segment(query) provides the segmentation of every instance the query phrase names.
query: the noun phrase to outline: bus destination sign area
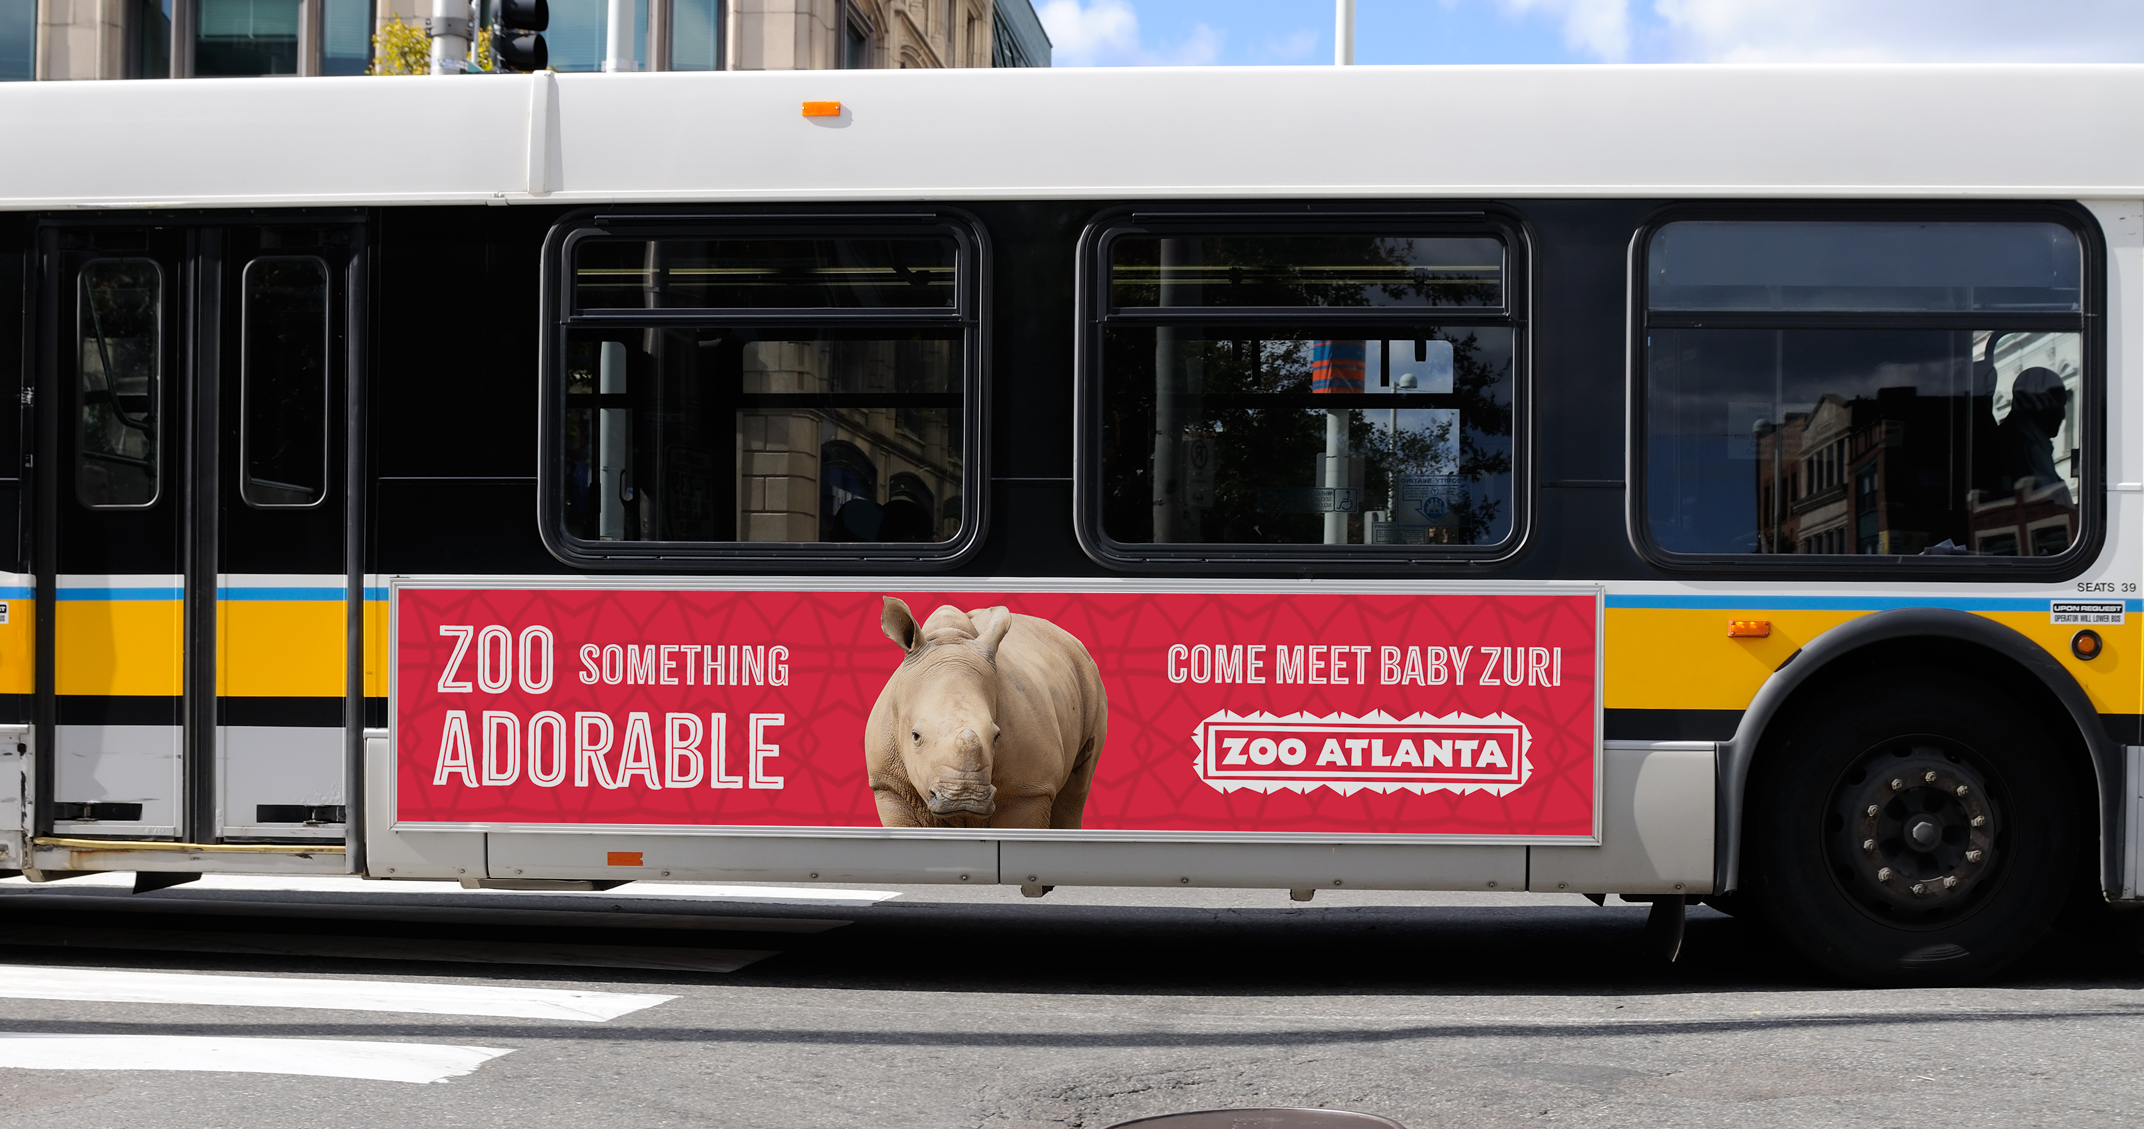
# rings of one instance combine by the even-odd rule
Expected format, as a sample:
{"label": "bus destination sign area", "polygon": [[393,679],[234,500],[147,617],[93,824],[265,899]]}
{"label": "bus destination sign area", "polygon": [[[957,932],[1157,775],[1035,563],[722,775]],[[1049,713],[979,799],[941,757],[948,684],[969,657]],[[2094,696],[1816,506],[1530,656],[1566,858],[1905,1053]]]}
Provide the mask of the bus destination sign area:
{"label": "bus destination sign area", "polygon": [[1145,592],[732,591],[632,588],[463,588],[410,583],[394,586],[393,722],[396,825],[409,827],[887,828],[1418,836],[1481,841],[1570,842],[1597,837],[1599,608],[1594,592],[1401,595]]}

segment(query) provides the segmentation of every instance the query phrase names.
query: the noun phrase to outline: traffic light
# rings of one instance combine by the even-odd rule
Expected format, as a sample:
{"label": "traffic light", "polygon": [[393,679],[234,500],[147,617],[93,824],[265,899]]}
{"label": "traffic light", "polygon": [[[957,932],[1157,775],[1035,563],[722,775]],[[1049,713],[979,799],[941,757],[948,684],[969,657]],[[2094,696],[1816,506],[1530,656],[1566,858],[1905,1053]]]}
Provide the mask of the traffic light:
{"label": "traffic light", "polygon": [[548,52],[542,33],[548,28],[549,16],[547,0],[497,0],[497,25],[493,33],[492,50],[497,67],[504,71],[531,72],[545,69],[548,65]]}

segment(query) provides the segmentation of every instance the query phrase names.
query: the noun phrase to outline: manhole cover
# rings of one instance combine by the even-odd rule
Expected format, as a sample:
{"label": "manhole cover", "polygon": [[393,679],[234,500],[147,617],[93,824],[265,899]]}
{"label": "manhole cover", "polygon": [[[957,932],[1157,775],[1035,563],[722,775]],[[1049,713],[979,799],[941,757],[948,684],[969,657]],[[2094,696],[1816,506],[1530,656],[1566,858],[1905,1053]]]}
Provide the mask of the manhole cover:
{"label": "manhole cover", "polygon": [[1176,1113],[1118,1123],[1109,1129],[1271,1129],[1405,1129],[1399,1123],[1382,1117],[1349,1111],[1325,1109],[1225,1109]]}

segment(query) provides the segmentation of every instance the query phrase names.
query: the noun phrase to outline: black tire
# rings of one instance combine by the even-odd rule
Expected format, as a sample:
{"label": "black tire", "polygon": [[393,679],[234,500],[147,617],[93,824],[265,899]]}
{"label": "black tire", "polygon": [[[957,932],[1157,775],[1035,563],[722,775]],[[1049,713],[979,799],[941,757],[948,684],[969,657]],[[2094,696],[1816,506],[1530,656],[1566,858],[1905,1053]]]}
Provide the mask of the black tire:
{"label": "black tire", "polygon": [[2082,829],[2076,782],[2059,745],[2019,698],[1980,678],[1927,671],[1907,671],[1885,677],[1881,688],[1850,687],[1793,707],[1795,715],[1763,750],[1745,802],[1749,831],[1745,886],[1771,926],[1806,957],[1837,975],[1869,985],[1961,984],[1991,975],[2021,956],[2042,936],[2064,906]]}

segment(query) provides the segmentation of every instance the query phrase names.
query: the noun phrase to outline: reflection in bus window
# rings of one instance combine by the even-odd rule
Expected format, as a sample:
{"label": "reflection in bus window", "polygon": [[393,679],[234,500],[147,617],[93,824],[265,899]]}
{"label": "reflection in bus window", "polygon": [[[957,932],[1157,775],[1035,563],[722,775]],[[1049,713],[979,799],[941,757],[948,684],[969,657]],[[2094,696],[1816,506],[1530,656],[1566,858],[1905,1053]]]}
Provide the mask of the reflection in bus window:
{"label": "reflection in bus window", "polygon": [[328,446],[329,275],[325,262],[317,257],[259,257],[246,265],[243,284],[242,429],[242,498],[257,507],[309,506],[326,497]]}
{"label": "reflection in bus window", "polygon": [[564,470],[565,522],[568,532],[588,541],[942,543],[960,530],[962,330],[694,328],[569,331],[565,353]]}
{"label": "reflection in bus window", "polygon": [[2077,234],[2059,224],[2041,222],[1687,221],[1667,224],[1652,236],[1648,251],[1648,303],[1653,310],[2009,312],[2080,311],[2082,264]]}
{"label": "reflection in bus window", "polygon": [[156,262],[146,259],[97,260],[82,267],[78,288],[77,351],[79,373],[75,479],[77,500],[90,507],[146,507],[154,504],[159,494],[159,405],[161,389],[161,272]]}
{"label": "reflection in bus window", "polygon": [[1978,330],[1655,329],[1650,332],[1647,426],[1648,504],[1654,538],[1670,552],[2045,556],[2062,552],[2076,539],[2081,480],[2082,338],[2070,332]]}
{"label": "reflection in bus window", "polygon": [[1371,307],[1494,307],[1503,305],[1503,243],[1495,238],[1414,238],[1353,234],[1297,235],[1124,236],[1110,244],[1110,303],[1112,307],[1202,306],[1210,308]]}
{"label": "reflection in bus window", "polygon": [[952,309],[957,302],[954,242],[941,238],[739,239],[583,240],[574,251],[574,304],[577,309]]}
{"label": "reflection in bus window", "polygon": [[1288,325],[1186,328],[1115,325],[1103,332],[1103,527],[1119,543],[1490,545],[1506,540],[1513,528],[1513,331],[1504,327],[1426,327],[1354,340]]}

